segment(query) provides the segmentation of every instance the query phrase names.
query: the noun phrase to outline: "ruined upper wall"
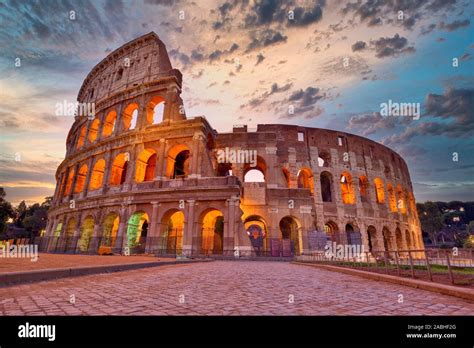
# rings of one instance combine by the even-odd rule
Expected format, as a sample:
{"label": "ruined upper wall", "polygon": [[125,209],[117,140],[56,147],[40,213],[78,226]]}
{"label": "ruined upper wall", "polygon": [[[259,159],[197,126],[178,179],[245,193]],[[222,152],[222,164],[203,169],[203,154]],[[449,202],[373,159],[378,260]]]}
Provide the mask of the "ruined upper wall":
{"label": "ruined upper wall", "polygon": [[102,99],[122,91],[153,81],[168,77],[174,78],[179,86],[181,86],[182,80],[182,76],[178,69],[173,69],[164,44],[154,32],[151,32],[125,44],[111,53],[92,69],[84,81],[77,98],[79,102],[96,102]]}

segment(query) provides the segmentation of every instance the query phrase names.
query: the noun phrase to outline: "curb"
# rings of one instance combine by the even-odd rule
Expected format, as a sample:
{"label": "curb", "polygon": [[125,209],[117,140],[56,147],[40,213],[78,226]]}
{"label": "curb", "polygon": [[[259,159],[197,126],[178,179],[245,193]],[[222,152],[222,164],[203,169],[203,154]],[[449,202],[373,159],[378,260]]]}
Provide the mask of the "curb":
{"label": "curb", "polygon": [[474,290],[461,288],[449,285],[434,283],[425,281],[399,277],[395,276],[369,272],[358,270],[328,265],[317,264],[305,262],[291,262],[294,264],[307,266],[325,269],[330,271],[334,271],[351,275],[359,276],[365,278],[378,281],[383,281],[429,291],[464,299],[474,302]]}
{"label": "curb", "polygon": [[127,264],[118,264],[98,266],[62,268],[18,272],[4,273],[0,273],[0,287],[20,284],[25,283],[52,280],[63,278],[80,276],[104,273],[108,273],[132,270],[154,267],[180,264],[184,264],[202,262],[209,262],[213,260],[188,260],[182,261],[174,260],[172,261],[164,261],[142,262]]}

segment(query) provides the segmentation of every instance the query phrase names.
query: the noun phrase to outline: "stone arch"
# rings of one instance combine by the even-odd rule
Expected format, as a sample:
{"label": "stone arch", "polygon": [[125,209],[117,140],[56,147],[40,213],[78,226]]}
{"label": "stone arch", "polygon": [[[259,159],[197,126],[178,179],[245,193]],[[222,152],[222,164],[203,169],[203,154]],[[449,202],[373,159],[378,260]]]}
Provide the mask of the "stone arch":
{"label": "stone arch", "polygon": [[417,217],[417,210],[415,201],[413,193],[411,191],[409,192],[408,193],[408,198],[410,210],[413,216]]}
{"label": "stone arch", "polygon": [[305,188],[309,189],[312,194],[314,193],[314,179],[312,171],[308,168],[303,168],[298,172],[297,176],[298,180],[298,188]]}
{"label": "stone arch", "polygon": [[117,112],[114,110],[110,110],[105,119],[103,127],[102,134],[103,137],[107,137],[113,134],[115,127],[117,116]]}
{"label": "stone arch", "polygon": [[66,251],[72,251],[74,248],[73,242],[75,234],[77,223],[77,222],[76,218],[72,217],[68,219],[65,230],[65,241],[64,243]]}
{"label": "stone arch", "polygon": [[135,177],[135,181],[137,182],[150,181],[154,180],[155,176],[155,172],[157,161],[157,153],[154,149],[150,148],[146,148],[140,153],[136,162]]}
{"label": "stone arch", "polygon": [[331,163],[331,157],[328,151],[323,150],[319,152],[318,161],[318,166],[321,167],[330,167]]}
{"label": "stone arch", "polygon": [[83,125],[80,129],[79,135],[76,148],[79,149],[84,145],[84,142],[86,134],[86,125]]}
{"label": "stone arch", "polygon": [[389,251],[395,250],[392,240],[392,235],[389,229],[385,226],[384,226],[382,230],[383,243],[385,252],[391,250]]}
{"label": "stone arch", "polygon": [[326,171],[321,173],[320,177],[321,191],[322,201],[325,202],[333,202],[333,181],[332,174]]}
{"label": "stone arch", "polygon": [[410,233],[408,229],[406,230],[405,231],[405,235],[406,245],[408,250],[412,249],[412,243]]}
{"label": "stone arch", "polygon": [[156,95],[158,96],[153,96],[148,103],[146,109],[146,121],[148,125],[160,123],[161,120],[163,120],[165,103],[165,99],[163,97]]}
{"label": "stone arch", "polygon": [[201,253],[206,254],[223,254],[224,238],[224,214],[220,210],[213,208],[209,208],[202,212],[199,219],[201,226]]}
{"label": "stone arch", "polygon": [[[301,254],[302,243],[301,242],[301,228],[302,226],[299,220],[293,216],[288,215],[282,218],[279,223],[279,227],[281,238],[283,244],[282,246],[283,256],[299,255]],[[288,255],[286,252],[289,247],[285,247],[285,243],[288,243],[292,254]]]}
{"label": "stone arch", "polygon": [[265,182],[267,178],[267,166],[265,161],[261,156],[257,156],[257,162],[255,166],[253,168],[250,164],[246,163],[244,167],[243,174],[244,182]]}
{"label": "stone arch", "polygon": [[282,173],[285,180],[286,187],[289,188],[290,188],[291,184],[291,176],[289,170],[287,168],[283,167],[282,169]]}
{"label": "stone arch", "polygon": [[115,158],[112,164],[111,170],[110,181],[110,185],[120,185],[124,183],[126,178],[128,166],[128,157],[129,159],[128,153],[119,153]]}
{"label": "stone arch", "polygon": [[384,204],[385,203],[385,199],[384,186],[383,181],[379,178],[375,178],[374,181],[376,197],[376,202],[380,204]]}
{"label": "stone arch", "polygon": [[125,131],[130,130],[136,128],[138,117],[138,112],[139,106],[137,103],[133,102],[127,105],[122,114],[122,118],[123,128]]}
{"label": "stone arch", "polygon": [[167,254],[181,255],[183,247],[183,240],[185,224],[185,216],[182,210],[176,209],[170,209],[163,214],[161,221],[161,227],[160,236],[162,240],[162,244],[163,252]]}
{"label": "stone arch", "polygon": [[402,214],[406,214],[407,213],[406,200],[405,193],[401,185],[399,183],[397,186],[397,205],[399,209]]}
{"label": "stone arch", "polygon": [[387,186],[387,191],[389,202],[390,211],[393,212],[397,212],[397,203],[394,190],[391,183],[388,183]]}
{"label": "stone arch", "polygon": [[88,138],[90,143],[93,143],[97,138],[100,125],[100,120],[99,118],[95,118],[91,123],[89,129]]}
{"label": "stone arch", "polygon": [[102,187],[104,174],[105,172],[105,164],[106,164],[104,159],[100,159],[95,162],[95,163],[91,174],[89,188],[90,190],[94,190],[98,189]]}
{"label": "stone arch", "polygon": [[265,252],[269,248],[268,243],[268,229],[266,221],[262,216],[258,215],[248,215],[243,221],[245,230],[250,240],[252,246],[257,255]]}
{"label": "stone arch", "polygon": [[130,248],[130,252],[137,253],[144,252],[144,244],[145,246],[149,225],[149,218],[147,213],[141,210],[136,212],[131,215],[128,221],[127,228],[127,237],[126,239],[127,243],[126,245]]}
{"label": "stone arch", "polygon": [[187,177],[190,173],[190,159],[191,155],[190,150],[188,146],[183,144],[178,144],[169,149],[167,157],[166,168],[166,176],[171,179],[182,177]]}
{"label": "stone arch", "polygon": [[65,184],[66,184],[64,191],[64,196],[68,196],[71,192],[73,180],[75,172],[74,169],[70,168],[69,171],[67,180]]}
{"label": "stone arch", "polygon": [[395,231],[395,235],[396,247],[397,250],[403,250],[404,248],[403,243],[403,239],[402,235],[401,230],[397,227]]}
{"label": "stone arch", "polygon": [[78,247],[79,251],[84,253],[89,251],[90,243],[93,235],[94,225],[95,223],[93,215],[89,215],[83,219],[81,224],[80,233],[80,237],[78,241]]}
{"label": "stone arch", "polygon": [[345,171],[341,174],[340,179],[340,186],[341,190],[342,200],[344,204],[354,204],[356,203],[354,189],[352,179],[352,177],[350,173],[346,171]]}
{"label": "stone arch", "polygon": [[87,177],[88,168],[86,164],[83,164],[78,171],[75,184],[74,193],[78,193],[82,192],[85,186],[86,177]]}
{"label": "stone arch", "polygon": [[368,180],[366,176],[363,175],[359,177],[359,190],[361,201],[361,202],[366,203],[370,200],[368,199],[369,195],[369,184]]}
{"label": "stone arch", "polygon": [[120,221],[120,217],[118,213],[114,212],[109,212],[105,217],[102,224],[102,230],[101,241],[100,243],[101,247],[107,247],[111,248],[115,246],[116,239],[118,231]]}
{"label": "stone arch", "polygon": [[373,225],[369,225],[367,229],[367,237],[369,250],[370,252],[375,251],[379,251],[380,249],[380,247],[378,241],[376,229]]}
{"label": "stone arch", "polygon": [[362,237],[359,228],[353,223],[350,222],[346,224],[345,229],[347,241],[347,244],[352,245],[362,245]]}

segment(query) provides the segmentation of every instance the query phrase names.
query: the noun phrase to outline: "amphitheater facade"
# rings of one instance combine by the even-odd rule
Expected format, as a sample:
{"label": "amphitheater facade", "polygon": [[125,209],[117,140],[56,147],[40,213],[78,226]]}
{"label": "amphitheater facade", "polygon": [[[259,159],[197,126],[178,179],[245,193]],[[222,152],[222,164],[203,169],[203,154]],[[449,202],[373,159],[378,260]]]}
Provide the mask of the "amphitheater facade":
{"label": "amphitheater facade", "polygon": [[78,103],[95,103],[95,115],[77,115],[68,135],[66,156],[56,172],[57,183],[46,231],[48,251],[92,253],[145,253],[179,255],[183,256],[209,254],[237,256],[253,255],[288,256],[313,253],[321,247],[321,238],[342,244],[361,244],[368,250],[403,250],[424,248],[407,164],[399,155],[385,146],[359,136],[342,132],[292,125],[260,124],[255,131],[249,131],[245,125],[234,126],[232,133],[218,133],[204,117],[186,118],[181,97],[182,76],[179,70],[172,68],[165,46],[155,33],[149,33],[126,44],[111,53],[91,70],[78,93]]}

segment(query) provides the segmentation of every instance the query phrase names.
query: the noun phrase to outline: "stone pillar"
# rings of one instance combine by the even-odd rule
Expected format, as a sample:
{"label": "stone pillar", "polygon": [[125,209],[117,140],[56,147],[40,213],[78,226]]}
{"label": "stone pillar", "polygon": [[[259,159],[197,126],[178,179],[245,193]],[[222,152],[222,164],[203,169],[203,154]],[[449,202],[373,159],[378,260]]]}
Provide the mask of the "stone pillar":
{"label": "stone pillar", "polygon": [[193,144],[191,154],[191,165],[189,178],[199,178],[201,175],[199,169],[200,146],[200,145],[202,138],[203,140],[203,135],[200,133],[196,132],[193,137]]}
{"label": "stone pillar", "polygon": [[111,171],[112,171],[113,160],[111,151],[108,151],[105,156],[105,166],[103,180],[101,190],[103,191],[100,193],[104,193],[109,185]]}
{"label": "stone pillar", "polygon": [[226,217],[226,221],[224,221],[225,226],[224,229],[223,242],[223,246],[224,256],[232,252],[233,252],[235,244],[235,212],[237,203],[234,197],[230,197],[232,198],[226,200],[227,212]]}
{"label": "stone pillar", "polygon": [[123,127],[123,123],[122,114],[124,107],[124,103],[120,103],[120,104],[117,109],[117,114],[113,132],[111,136],[115,136],[120,134],[122,131]]}
{"label": "stone pillar", "polygon": [[72,252],[76,253],[77,251],[78,242],[81,236],[81,231],[82,217],[83,216],[79,215],[76,222],[76,227],[73,236],[70,250],[67,251]]}
{"label": "stone pillar", "polygon": [[124,236],[126,237],[127,230],[128,224],[128,205],[127,203],[123,203],[120,210],[120,219],[115,244],[114,253],[118,253],[122,254],[123,252],[123,248],[125,245],[123,244]]}
{"label": "stone pillar", "polygon": [[89,190],[90,181],[92,174],[94,162],[94,156],[92,156],[89,158],[88,165],[87,163],[88,169],[87,174],[85,180],[83,191],[81,195],[81,199],[82,198],[87,196],[88,188]]}
{"label": "stone pillar", "polygon": [[312,231],[313,227],[312,214],[311,215],[312,210],[312,206],[300,206],[300,213],[303,219],[302,224],[301,230],[299,236],[300,250],[302,254],[310,254],[311,249],[309,243],[308,233]]}
{"label": "stone pillar", "polygon": [[74,166],[74,175],[70,189],[70,191],[68,196],[69,200],[71,200],[74,194],[77,178],[78,177],[79,163],[76,163]]}
{"label": "stone pillar", "polygon": [[136,161],[138,156],[137,151],[139,149],[136,145],[132,145],[132,147],[130,151],[129,152],[129,158],[126,176],[126,178],[122,188],[122,191],[129,191],[133,182],[135,171]]}
{"label": "stone pillar", "polygon": [[197,240],[197,232],[195,228],[194,213],[196,202],[195,200],[187,200],[186,208],[185,221],[183,241],[183,256],[190,256],[194,252],[199,250],[200,246],[192,242]]}
{"label": "stone pillar", "polygon": [[97,254],[98,252],[100,237],[101,239],[103,231],[102,228],[103,224],[102,223],[101,214],[98,214],[95,220],[93,232],[92,239],[89,244],[89,252]]}
{"label": "stone pillar", "polygon": [[277,147],[273,146],[274,147],[267,147],[265,148],[266,156],[267,174],[266,172],[266,184],[267,188],[278,188],[276,173],[277,170],[281,170],[279,167],[279,165],[276,160]]}
{"label": "stone pillar", "polygon": [[158,247],[159,237],[158,239],[159,230],[157,230],[158,226],[158,220],[157,222],[158,214],[159,202],[155,201],[149,203],[153,204],[152,205],[152,215],[150,221],[149,232],[147,238],[146,246],[145,251],[147,253],[154,253],[157,251]]}
{"label": "stone pillar", "polygon": [[162,138],[159,141],[159,147],[157,155],[157,160],[155,172],[156,174],[156,180],[163,180],[166,174],[165,172],[166,168],[167,157],[165,152],[167,143],[166,139]]}

